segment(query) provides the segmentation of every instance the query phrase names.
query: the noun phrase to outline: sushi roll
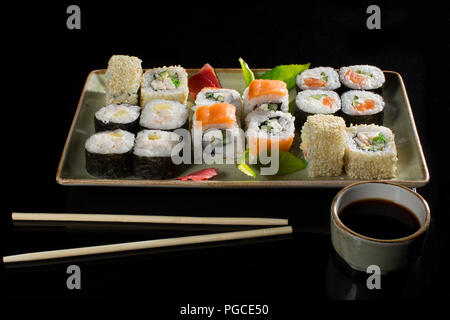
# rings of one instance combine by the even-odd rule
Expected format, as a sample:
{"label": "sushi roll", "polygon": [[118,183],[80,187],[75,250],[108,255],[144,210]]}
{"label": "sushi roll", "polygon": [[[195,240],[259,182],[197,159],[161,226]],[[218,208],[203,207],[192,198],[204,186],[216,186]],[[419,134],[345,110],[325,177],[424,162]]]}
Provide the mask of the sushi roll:
{"label": "sushi roll", "polygon": [[138,103],[140,83],[143,70],[141,66],[142,61],[137,57],[122,55],[115,55],[110,58],[105,76],[105,87],[106,95],[105,97],[106,105],[113,104],[128,104],[137,105]]}
{"label": "sushi roll", "polygon": [[244,152],[245,144],[245,138],[242,131],[239,126],[236,116],[236,107],[228,103],[217,103],[212,105],[197,106],[194,113],[193,118],[192,134],[194,147],[203,151],[203,157],[208,158],[207,161],[218,159],[220,163],[222,158],[233,160],[238,158]]}
{"label": "sushi roll", "polygon": [[112,131],[105,131],[97,133],[89,137],[85,144],[85,148],[86,170],[92,175],[103,178],[123,178],[131,175],[132,167],[131,154],[134,143],[135,136],[132,133],[119,129]]}
{"label": "sushi roll", "polygon": [[357,179],[387,179],[395,177],[397,168],[397,154],[394,135],[390,129],[385,127],[371,124],[372,125],[366,125],[352,126],[347,128],[346,137],[346,145],[344,161],[346,174],[350,177]]}
{"label": "sushi roll", "polygon": [[186,104],[189,92],[187,74],[184,68],[180,66],[172,66],[168,67],[149,69],[142,75],[141,84],[140,106],[144,107],[149,101],[158,99],[173,100],[177,101],[183,104]]}
{"label": "sushi roll", "polygon": [[181,136],[173,132],[158,130],[143,130],[137,133],[135,144],[133,151],[133,173],[135,177],[147,179],[168,179],[174,177],[178,166],[172,162],[172,154],[174,151],[174,147],[181,143]]}
{"label": "sushi roll", "polygon": [[287,87],[285,82],[278,80],[273,80],[257,79],[252,81],[243,93],[244,107],[244,116],[256,109],[264,111],[278,111],[289,112],[289,97]]}
{"label": "sushi roll", "polygon": [[354,66],[341,67],[339,71],[340,80],[342,84],[351,89],[372,90],[381,88],[385,81],[385,77],[383,72],[378,67],[367,65],[352,65]]}
{"label": "sushi roll", "polygon": [[188,122],[189,112],[187,106],[177,101],[163,100],[150,100],[145,106],[142,111],[139,123],[140,127],[143,129],[174,130],[180,128],[188,129]]}
{"label": "sushi roll", "polygon": [[246,134],[248,141],[251,154],[255,155],[260,153],[262,151],[271,149],[272,145],[276,142],[279,150],[288,151],[291,147],[294,139],[295,123],[294,125],[295,118],[289,113],[278,111],[263,112],[259,110],[255,110],[247,115],[246,119],[247,129]]}
{"label": "sushi roll", "polygon": [[304,71],[297,75],[296,79],[296,83],[297,87],[301,90],[316,90],[320,89],[325,90],[334,90],[338,89],[341,85],[339,79],[339,75],[335,69],[328,67],[315,67],[317,68],[308,69]]}
{"label": "sushi roll", "polygon": [[120,129],[135,133],[138,127],[140,112],[140,107],[135,105],[127,104],[111,104],[101,108],[95,113],[94,120],[95,130],[96,132],[105,131],[110,131]]}
{"label": "sushi roll", "polygon": [[362,90],[350,90],[341,95],[342,109],[342,115],[348,127],[351,124],[372,124],[383,125],[384,111],[385,102],[381,96],[373,92]]}
{"label": "sushi roll", "polygon": [[308,116],[306,121],[301,130],[301,143],[300,147],[303,153],[305,158],[308,162],[308,173],[309,177],[332,176],[338,176],[342,174],[343,168],[343,161],[346,143],[346,129],[344,120],[340,117],[329,115],[315,114],[317,115]]}
{"label": "sushi roll", "polygon": [[195,102],[196,105],[209,105],[223,102],[233,104],[236,108],[236,113],[237,119],[241,118],[243,105],[241,96],[238,91],[232,89],[205,87],[197,94]]}
{"label": "sushi roll", "polygon": [[341,107],[341,100],[339,96],[336,92],[329,90],[305,90],[301,91],[297,94],[295,102],[296,106],[294,114],[295,116],[295,122],[296,128],[301,129],[306,120],[309,115],[320,114],[324,114],[339,115]]}

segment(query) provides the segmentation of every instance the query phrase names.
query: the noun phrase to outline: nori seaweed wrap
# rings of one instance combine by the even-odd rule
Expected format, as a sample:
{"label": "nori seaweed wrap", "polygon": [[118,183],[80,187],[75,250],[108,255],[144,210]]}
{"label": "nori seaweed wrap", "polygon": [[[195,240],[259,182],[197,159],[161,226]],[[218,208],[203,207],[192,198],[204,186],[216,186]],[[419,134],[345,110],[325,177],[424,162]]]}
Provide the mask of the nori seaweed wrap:
{"label": "nori seaweed wrap", "polygon": [[94,120],[95,130],[96,132],[107,131],[111,131],[115,130],[120,129],[134,133],[138,131],[139,118],[140,112],[140,107],[135,105],[127,104],[111,104],[101,108],[95,113]]}
{"label": "nori seaweed wrap", "polygon": [[113,131],[106,131],[95,134],[88,138],[85,144],[85,148],[86,170],[92,175],[102,178],[123,178],[131,175],[132,170],[131,153],[134,143],[134,136],[132,133],[120,129]]}
{"label": "nori seaweed wrap", "polygon": [[172,160],[172,154],[173,148],[181,142],[181,136],[173,132],[158,130],[142,130],[137,134],[135,147],[133,153],[133,168],[134,176],[137,177],[147,179],[168,179],[174,177],[177,171],[177,165]]}

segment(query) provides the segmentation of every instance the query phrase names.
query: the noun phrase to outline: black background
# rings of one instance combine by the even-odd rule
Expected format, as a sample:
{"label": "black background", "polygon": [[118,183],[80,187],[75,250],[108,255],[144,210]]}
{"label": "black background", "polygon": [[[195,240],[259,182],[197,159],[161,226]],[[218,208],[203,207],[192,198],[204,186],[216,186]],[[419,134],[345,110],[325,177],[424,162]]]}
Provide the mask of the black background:
{"label": "black background", "polygon": [[[127,257],[112,257],[91,261],[76,260],[50,265],[3,269],[1,289],[4,297],[14,300],[29,299],[146,301],[152,312],[162,311],[173,319],[183,304],[218,305],[226,303],[267,303],[274,317],[284,311],[297,312],[306,300],[320,301],[355,297],[369,299],[425,299],[432,301],[448,298],[447,281],[448,277],[443,260],[448,253],[447,218],[447,163],[448,135],[445,121],[449,116],[448,90],[449,16],[448,4],[428,2],[332,2],[302,3],[224,2],[219,4],[194,2],[156,6],[151,2],[93,3],[77,2],[81,9],[81,30],[68,30],[66,9],[72,2],[23,4],[18,2],[3,12],[2,27],[3,51],[7,53],[4,63],[5,96],[2,103],[4,187],[1,216],[1,254],[5,255],[33,251],[201,233],[206,230],[149,230],[143,227],[123,230],[110,226],[33,227],[13,226],[9,216],[12,211],[49,212],[143,213],[204,216],[268,216],[289,218],[295,230],[294,235],[272,241],[242,241],[220,246],[195,247]],[[432,223],[423,254],[417,263],[399,274],[385,278],[383,289],[377,292],[364,291],[364,278],[347,270],[334,256],[328,230],[329,207],[337,189],[241,190],[194,190],[82,187],[59,186],[55,180],[56,170],[85,79],[91,70],[105,68],[112,54],[136,55],[142,59],[144,68],[176,64],[189,68],[198,68],[208,61],[213,67],[239,67],[238,58],[243,57],[252,68],[298,63],[338,67],[353,64],[371,64],[401,73],[406,86],[432,180],[428,185],[418,190],[431,205]],[[82,269],[82,289],[70,291],[66,287],[66,266],[76,263]],[[377,3],[381,9],[381,30],[368,30],[366,7]]]}

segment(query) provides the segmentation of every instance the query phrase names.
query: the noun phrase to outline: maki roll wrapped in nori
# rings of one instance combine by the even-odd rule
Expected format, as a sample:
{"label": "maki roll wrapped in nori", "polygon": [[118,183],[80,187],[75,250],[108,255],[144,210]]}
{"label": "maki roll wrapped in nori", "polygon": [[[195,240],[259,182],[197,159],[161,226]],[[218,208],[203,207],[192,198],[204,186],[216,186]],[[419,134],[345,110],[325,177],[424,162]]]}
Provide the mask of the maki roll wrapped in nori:
{"label": "maki roll wrapped in nori", "polygon": [[341,83],[345,85],[346,87],[351,89],[368,90],[377,90],[378,93],[381,93],[380,87],[381,88],[385,82],[385,77],[383,71],[377,67],[369,65],[352,65],[354,66],[342,67],[340,68],[339,73]]}
{"label": "maki roll wrapped in nori", "polygon": [[362,124],[370,124],[383,125],[384,111],[385,102],[381,96],[373,92],[362,90],[350,90],[341,95],[342,109],[342,114],[347,126]]}
{"label": "maki roll wrapped in nori", "polygon": [[341,85],[339,79],[339,75],[333,68],[329,67],[316,67],[304,71],[297,75],[296,79],[296,83],[297,87],[301,90],[334,90],[338,89]]}
{"label": "maki roll wrapped in nori", "polygon": [[88,138],[85,144],[86,170],[92,175],[103,178],[123,178],[129,176],[132,170],[131,153],[134,143],[135,134],[119,129],[112,131],[105,131],[97,133]]}
{"label": "maki roll wrapped in nori", "polygon": [[139,120],[140,111],[140,107],[135,105],[127,104],[110,104],[99,109],[95,114],[94,118],[95,130],[96,132],[105,131],[112,131],[118,129],[120,129],[134,133],[137,132]]}
{"label": "maki roll wrapped in nori", "polygon": [[336,92],[329,90],[304,90],[297,94],[295,102],[296,106],[294,114],[295,116],[295,127],[300,131],[308,116],[316,114],[321,114],[338,115],[341,108],[341,100],[339,96]]}
{"label": "maki roll wrapped in nori", "polygon": [[136,141],[133,152],[133,168],[134,176],[146,179],[168,179],[174,177],[178,166],[172,161],[172,152],[174,152],[174,147],[181,143],[181,136],[173,132],[158,130],[143,130],[137,133]]}
{"label": "maki roll wrapped in nori", "polygon": [[180,128],[188,128],[189,122],[188,124],[189,112],[187,106],[177,101],[163,100],[158,99],[150,101],[146,104],[142,111],[139,124],[142,129],[157,130],[174,130]]}

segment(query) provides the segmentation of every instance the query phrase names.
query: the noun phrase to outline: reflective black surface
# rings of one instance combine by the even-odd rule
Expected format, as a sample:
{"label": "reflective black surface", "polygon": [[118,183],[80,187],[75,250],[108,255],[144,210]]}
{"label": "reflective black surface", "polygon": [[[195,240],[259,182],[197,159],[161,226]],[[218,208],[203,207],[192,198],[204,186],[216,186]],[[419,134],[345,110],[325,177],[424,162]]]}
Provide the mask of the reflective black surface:
{"label": "reflective black surface", "polygon": [[[5,255],[36,251],[213,232],[218,229],[151,228],[138,226],[72,224],[68,225],[12,225],[10,212],[69,212],[220,216],[287,217],[295,231],[291,236],[171,249],[3,268],[1,288],[3,296],[16,301],[21,299],[96,300],[118,299],[122,301],[145,300],[152,310],[163,309],[170,318],[177,316],[181,306],[186,304],[267,303],[273,316],[286,311],[297,314],[304,301],[329,301],[335,299],[411,299],[442,300],[448,298],[446,266],[443,261],[448,251],[448,225],[446,131],[449,108],[446,97],[448,82],[442,74],[448,59],[448,7],[443,5],[412,4],[408,2],[396,4],[380,4],[382,15],[382,30],[367,30],[366,25],[368,3],[329,3],[280,8],[253,5],[246,10],[240,5],[229,3],[232,8],[211,18],[205,18],[205,10],[189,2],[177,10],[169,7],[157,12],[174,12],[169,21],[162,15],[153,15],[149,20],[147,12],[155,8],[141,4],[118,7],[108,3],[94,5],[82,2],[82,30],[69,30],[65,27],[67,2],[51,5],[40,4],[10,10],[3,32],[8,45],[11,63],[7,63],[10,80],[6,87],[16,101],[3,105],[6,159],[1,221],[1,254]],[[430,204],[432,219],[421,257],[404,271],[382,278],[382,290],[368,290],[364,285],[367,275],[347,270],[332,249],[328,227],[330,203],[339,189],[204,190],[80,187],[62,187],[55,182],[56,169],[84,81],[89,71],[105,67],[111,54],[129,54],[141,57],[145,67],[178,64],[188,67],[200,67],[207,62],[216,67],[239,67],[238,59],[241,55],[252,67],[270,67],[279,64],[311,62],[313,66],[335,66],[365,63],[396,71],[403,76],[431,176],[430,184],[418,190]],[[68,290],[66,269],[71,264],[79,265],[82,273],[80,290]],[[437,32],[445,38],[436,41],[430,36]],[[173,36],[173,41],[166,43],[165,38]]]}

